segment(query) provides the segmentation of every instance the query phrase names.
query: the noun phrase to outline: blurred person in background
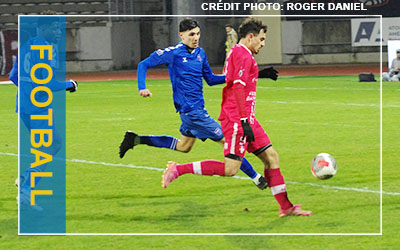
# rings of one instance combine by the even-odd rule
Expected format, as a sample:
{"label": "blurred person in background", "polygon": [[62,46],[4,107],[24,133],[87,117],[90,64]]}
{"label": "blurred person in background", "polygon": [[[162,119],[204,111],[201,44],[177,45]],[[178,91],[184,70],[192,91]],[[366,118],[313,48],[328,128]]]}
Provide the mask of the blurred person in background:
{"label": "blurred person in background", "polygon": [[226,33],[226,40],[225,44],[226,48],[226,58],[227,56],[229,51],[238,41],[238,37],[237,33],[234,28],[233,28],[231,24],[227,24],[225,27]]}
{"label": "blurred person in background", "polygon": [[383,75],[383,79],[387,81],[399,81],[400,75],[400,49],[397,49],[396,51],[397,57],[392,60],[391,67],[389,71],[390,72],[384,72]]}

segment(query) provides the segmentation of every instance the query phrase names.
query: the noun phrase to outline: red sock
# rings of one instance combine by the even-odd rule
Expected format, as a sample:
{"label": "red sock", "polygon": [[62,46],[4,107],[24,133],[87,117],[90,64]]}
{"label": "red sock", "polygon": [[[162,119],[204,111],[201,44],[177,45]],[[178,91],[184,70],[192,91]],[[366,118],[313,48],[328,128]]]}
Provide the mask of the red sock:
{"label": "red sock", "polygon": [[289,200],[287,196],[286,187],[283,176],[282,175],[279,168],[277,169],[266,169],[264,170],[265,178],[270,188],[272,193],[277,201],[280,205],[281,209],[287,209],[293,206],[291,202]]}
{"label": "red sock", "polygon": [[205,160],[205,161],[189,163],[178,165],[176,167],[178,171],[179,175],[186,174],[184,173],[189,173],[201,175],[214,175],[225,176],[225,167],[224,162],[222,162],[214,160]]}

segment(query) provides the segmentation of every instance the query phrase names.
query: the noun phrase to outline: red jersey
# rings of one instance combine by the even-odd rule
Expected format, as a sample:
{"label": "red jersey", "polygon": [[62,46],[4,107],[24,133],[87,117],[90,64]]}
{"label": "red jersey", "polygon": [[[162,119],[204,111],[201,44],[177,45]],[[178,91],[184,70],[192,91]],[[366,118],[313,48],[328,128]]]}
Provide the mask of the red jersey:
{"label": "red jersey", "polygon": [[[254,117],[256,96],[256,89],[258,74],[258,66],[250,50],[244,44],[236,44],[230,51],[228,54],[224,69],[226,80],[226,85],[223,90],[223,94],[220,115],[218,119],[221,121],[227,119],[231,121],[238,122],[242,118],[247,117],[251,125],[254,124],[255,116]],[[244,91],[244,113],[240,114],[239,103],[238,103],[235,95],[235,91]]]}

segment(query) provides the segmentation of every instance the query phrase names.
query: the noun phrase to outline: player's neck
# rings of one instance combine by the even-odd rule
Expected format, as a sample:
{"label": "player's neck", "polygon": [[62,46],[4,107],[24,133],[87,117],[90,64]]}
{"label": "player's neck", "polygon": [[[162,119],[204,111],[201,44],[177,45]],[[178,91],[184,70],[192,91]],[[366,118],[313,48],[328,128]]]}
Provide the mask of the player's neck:
{"label": "player's neck", "polygon": [[191,55],[196,48],[192,48],[186,44],[184,43],[183,43],[186,47],[187,50]]}
{"label": "player's neck", "polygon": [[253,53],[250,49],[250,42],[245,39],[240,39],[239,44],[241,44],[243,46],[253,55]]}
{"label": "player's neck", "polygon": [[192,47],[187,46],[187,50],[190,54],[194,52],[193,51],[196,49],[194,48],[190,48]]}
{"label": "player's neck", "polygon": [[48,41],[50,40],[46,38],[45,34],[43,34],[43,33],[39,31],[37,37],[38,37],[44,40],[50,44],[52,42]]}

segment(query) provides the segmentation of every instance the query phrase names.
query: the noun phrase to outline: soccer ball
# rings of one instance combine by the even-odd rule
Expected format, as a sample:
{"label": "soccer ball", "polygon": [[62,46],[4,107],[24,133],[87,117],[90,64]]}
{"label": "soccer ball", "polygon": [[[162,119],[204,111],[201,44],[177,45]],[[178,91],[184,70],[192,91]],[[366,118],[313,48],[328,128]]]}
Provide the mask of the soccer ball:
{"label": "soccer ball", "polygon": [[330,154],[326,153],[320,153],[315,157],[314,157],[311,163],[311,171],[314,176],[320,179],[328,179],[332,177],[336,174],[337,170],[337,165],[335,160]]}

